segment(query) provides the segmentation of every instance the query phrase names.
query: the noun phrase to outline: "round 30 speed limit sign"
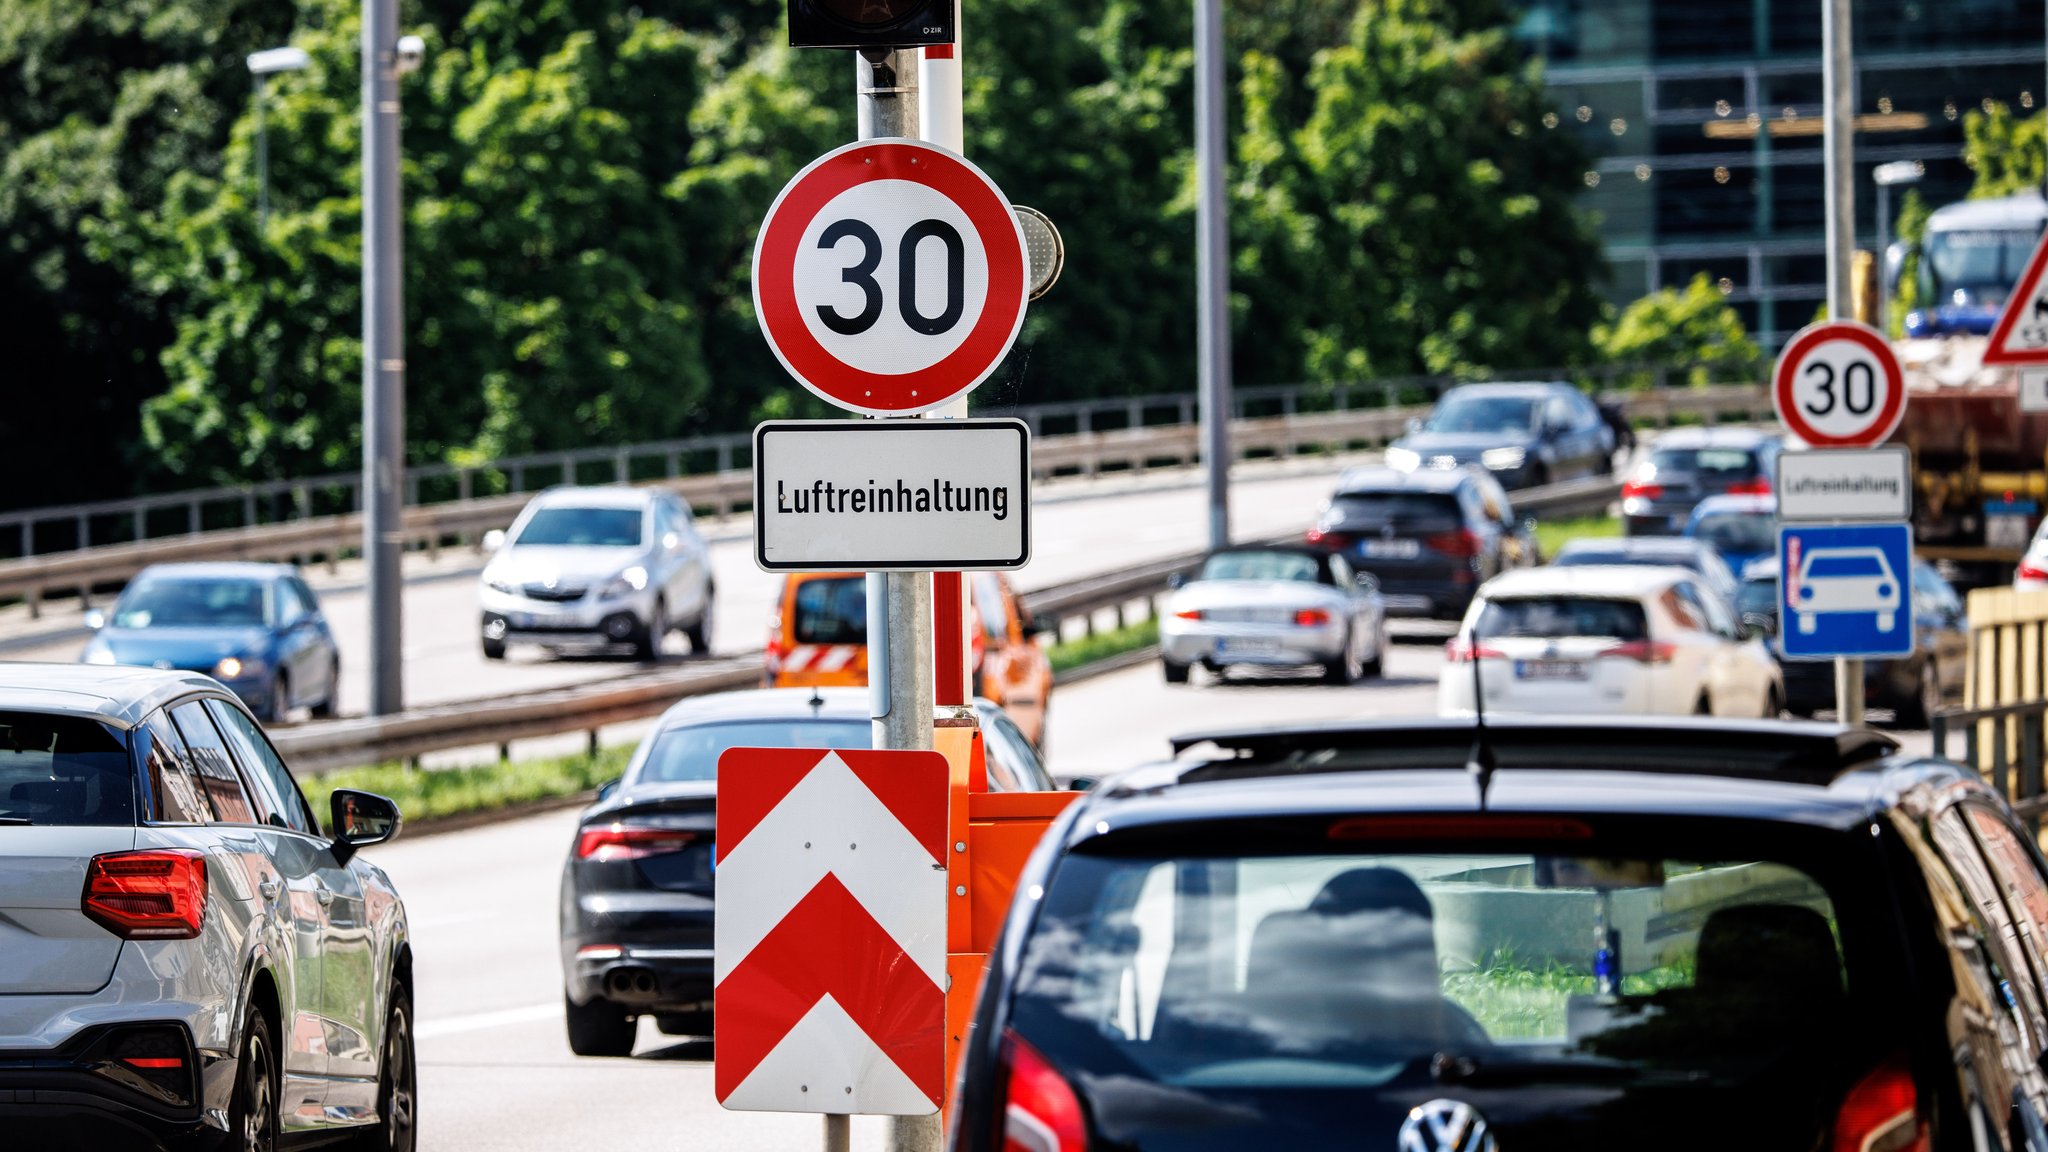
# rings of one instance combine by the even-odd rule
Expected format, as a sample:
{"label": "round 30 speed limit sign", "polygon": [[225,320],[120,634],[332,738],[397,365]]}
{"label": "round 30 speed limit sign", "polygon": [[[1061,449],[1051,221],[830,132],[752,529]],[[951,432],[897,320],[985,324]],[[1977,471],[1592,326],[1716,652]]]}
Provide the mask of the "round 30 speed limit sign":
{"label": "round 30 speed limit sign", "polygon": [[1023,234],[1006,196],[980,169],[951,151],[915,140],[887,139],[849,143],[813,161],[783,189],[763,222],[754,258],[754,303],[765,336],[780,361],[804,386],[837,406],[870,415],[907,415],[932,409],[972,390],[1000,363],[1021,329],[1030,279]]}
{"label": "round 30 speed limit sign", "polygon": [[1793,434],[1814,448],[1871,447],[1887,440],[1903,417],[1906,405],[1904,379],[1898,360],[1883,336],[1874,328],[1857,322],[1833,321],[1810,326],[1796,334],[1781,353],[1773,378],[1773,403],[1780,420]]}

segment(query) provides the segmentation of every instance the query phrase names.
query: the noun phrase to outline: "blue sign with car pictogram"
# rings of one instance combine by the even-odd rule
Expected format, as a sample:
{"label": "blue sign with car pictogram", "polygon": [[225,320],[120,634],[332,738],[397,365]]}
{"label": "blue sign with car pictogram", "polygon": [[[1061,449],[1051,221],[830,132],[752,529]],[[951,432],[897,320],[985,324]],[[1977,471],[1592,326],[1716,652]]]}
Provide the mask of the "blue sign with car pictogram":
{"label": "blue sign with car pictogram", "polygon": [[1779,534],[1781,624],[1780,639],[1786,658],[1819,660],[1841,657],[1903,657],[1912,654],[1915,636],[1910,588],[1912,543],[1910,528],[1904,524],[1877,525],[1782,525]]}

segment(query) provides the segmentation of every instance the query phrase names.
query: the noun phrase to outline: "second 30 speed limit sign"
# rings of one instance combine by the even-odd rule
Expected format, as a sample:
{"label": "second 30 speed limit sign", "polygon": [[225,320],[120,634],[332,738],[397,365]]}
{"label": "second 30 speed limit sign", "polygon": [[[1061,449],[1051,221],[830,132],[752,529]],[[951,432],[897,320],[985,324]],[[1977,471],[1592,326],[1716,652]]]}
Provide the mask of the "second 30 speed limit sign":
{"label": "second 30 speed limit sign", "polygon": [[905,415],[932,409],[975,388],[1006,355],[1021,327],[1030,279],[1023,234],[1006,197],[982,171],[954,152],[912,139],[857,141],[813,161],[783,189],[763,222],[754,259],[754,302],[763,333],[783,365],[807,388],[840,407],[872,415]]}
{"label": "second 30 speed limit sign", "polygon": [[1884,442],[1898,425],[1906,407],[1905,381],[1896,357],[1880,333],[1866,324],[1836,321],[1813,325],[1797,333],[1781,353],[1773,379],[1773,402],[1779,418],[1789,431],[1814,448],[1868,447]]}

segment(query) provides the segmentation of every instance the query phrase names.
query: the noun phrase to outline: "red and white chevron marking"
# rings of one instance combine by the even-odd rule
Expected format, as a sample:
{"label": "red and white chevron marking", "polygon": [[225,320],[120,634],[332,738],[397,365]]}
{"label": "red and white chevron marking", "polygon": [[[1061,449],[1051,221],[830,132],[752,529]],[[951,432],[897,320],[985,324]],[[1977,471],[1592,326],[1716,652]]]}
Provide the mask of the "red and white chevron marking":
{"label": "red and white chevron marking", "polygon": [[793,647],[783,659],[782,668],[783,673],[826,673],[839,671],[851,665],[859,654],[860,645],[798,645]]}
{"label": "red and white chevron marking", "polygon": [[725,1108],[740,1110],[915,1115],[935,1112],[943,1097],[945,1004],[947,763],[939,753],[736,748],[723,753],[718,765],[714,1023],[716,1096]]}

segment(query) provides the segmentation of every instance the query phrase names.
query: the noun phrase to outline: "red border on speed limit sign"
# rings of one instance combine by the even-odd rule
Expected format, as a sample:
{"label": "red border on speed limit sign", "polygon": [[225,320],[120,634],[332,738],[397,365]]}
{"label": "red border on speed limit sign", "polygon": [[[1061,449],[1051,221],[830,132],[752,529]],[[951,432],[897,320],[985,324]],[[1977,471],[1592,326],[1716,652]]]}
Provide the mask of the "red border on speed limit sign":
{"label": "red border on speed limit sign", "polygon": [[[1877,330],[1859,322],[1833,321],[1812,325],[1796,334],[1781,353],[1774,372],[1772,398],[1777,415],[1786,428],[1810,446],[1824,448],[1869,447],[1887,440],[1903,417],[1906,401],[1903,373],[1892,349]],[[1834,431],[1825,431],[1814,421],[1831,416],[1838,408],[1852,419],[1831,419]],[[1855,401],[1860,391],[1866,399],[1860,412]],[[1859,385],[1857,368],[1867,377]],[[1846,349],[1828,347],[1840,343],[1851,345]],[[1839,372],[1836,364],[1846,360]]]}
{"label": "red border on speed limit sign", "polygon": [[[1006,355],[1021,328],[1028,288],[1028,267],[1021,230],[1006,197],[984,173],[956,153],[919,141],[894,139],[859,142],[841,147],[812,162],[783,189],[764,220],[754,255],[754,301],[763,332],[779,360],[808,389],[840,407],[872,415],[901,415],[929,410],[965,394],[979,384]],[[860,339],[902,345],[937,339],[930,362],[905,372],[879,372],[853,364],[822,342],[810,325],[799,297],[798,270],[804,239],[821,214],[844,194],[879,181],[907,181],[937,192],[966,218],[968,234],[959,236],[954,268],[979,260],[986,265],[986,291],[963,336],[869,327]],[[842,280],[860,287],[864,276],[878,304],[879,288],[874,269],[881,253],[870,251],[866,262],[834,270]],[[816,246],[827,249],[853,233],[843,221],[826,230]],[[852,226],[875,238],[875,231],[856,219]],[[915,250],[901,255],[906,267],[916,262]]]}

